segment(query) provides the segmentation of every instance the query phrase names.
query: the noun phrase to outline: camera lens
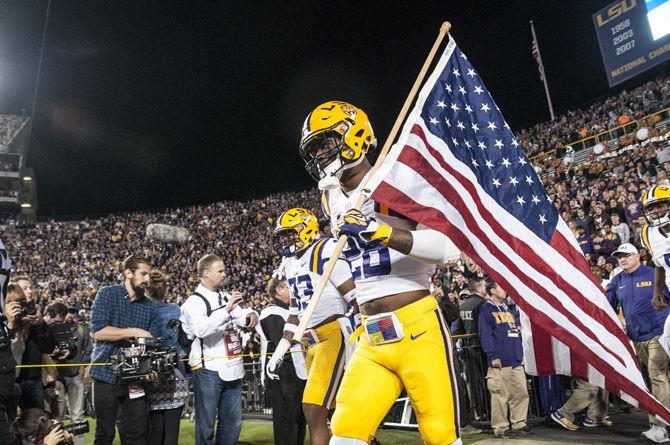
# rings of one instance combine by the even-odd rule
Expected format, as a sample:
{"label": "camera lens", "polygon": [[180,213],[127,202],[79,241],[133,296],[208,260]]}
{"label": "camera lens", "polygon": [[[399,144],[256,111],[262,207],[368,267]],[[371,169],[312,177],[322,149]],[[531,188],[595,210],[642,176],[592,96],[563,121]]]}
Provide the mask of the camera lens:
{"label": "camera lens", "polygon": [[82,422],[74,423],[63,426],[63,429],[73,435],[79,435],[83,434],[88,433],[90,429],[88,420]]}

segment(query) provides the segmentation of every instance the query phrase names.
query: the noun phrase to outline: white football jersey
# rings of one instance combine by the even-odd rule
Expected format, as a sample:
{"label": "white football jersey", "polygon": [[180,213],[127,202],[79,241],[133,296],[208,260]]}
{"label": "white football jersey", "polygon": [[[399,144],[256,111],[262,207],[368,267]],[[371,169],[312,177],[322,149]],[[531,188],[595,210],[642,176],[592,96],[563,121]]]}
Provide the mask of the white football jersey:
{"label": "white football jersey", "polygon": [[[285,258],[283,264],[283,271],[288,283],[291,296],[291,307],[298,307],[298,318],[301,319],[321,278],[324,266],[331,256],[337,241],[331,238],[326,238],[316,242],[305,251],[300,258]],[[338,260],[309,323],[308,328],[316,326],[333,315],[344,315],[347,309],[347,303],[336,288],[352,278],[348,263],[343,259]]]}
{"label": "white football jersey", "polygon": [[[360,304],[390,295],[417,290],[429,289],[430,283],[430,277],[436,266],[420,262],[413,258],[381,244],[360,248],[355,241],[350,239],[343,253],[350,263],[351,271],[357,287],[357,302]],[[330,218],[332,228],[337,227],[337,221],[342,214],[354,207],[363,187],[367,180],[368,173],[356,189],[348,193],[344,192],[341,188],[325,191],[322,197],[322,206],[325,215]],[[379,224],[406,230],[422,229],[417,224],[385,206],[368,199],[360,210],[368,217],[374,217]]]}
{"label": "white football jersey", "polygon": [[666,272],[666,286],[670,286],[670,235],[664,234],[660,229],[660,227],[653,227],[648,224],[643,227],[641,234],[641,240],[643,245],[648,251],[656,266],[664,268]]}

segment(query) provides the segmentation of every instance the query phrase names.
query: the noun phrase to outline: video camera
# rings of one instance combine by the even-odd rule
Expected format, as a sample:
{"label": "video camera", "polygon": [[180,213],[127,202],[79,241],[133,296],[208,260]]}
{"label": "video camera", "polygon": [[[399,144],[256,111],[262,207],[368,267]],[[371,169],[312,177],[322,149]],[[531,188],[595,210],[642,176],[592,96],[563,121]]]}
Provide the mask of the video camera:
{"label": "video camera", "polygon": [[129,346],[121,347],[118,353],[110,357],[112,371],[118,375],[122,383],[130,383],[140,381],[146,376],[152,373],[156,373],[163,376],[171,372],[178,367],[179,359],[179,354],[177,348],[160,346],[164,338],[138,338],[129,342]]}
{"label": "video camera", "polygon": [[54,359],[61,355],[65,351],[69,350],[71,354],[66,358],[72,358],[77,354],[78,346],[78,338],[73,333],[73,323],[63,322],[58,322],[50,326],[50,330],[56,341],[56,347],[54,351],[51,355]]}

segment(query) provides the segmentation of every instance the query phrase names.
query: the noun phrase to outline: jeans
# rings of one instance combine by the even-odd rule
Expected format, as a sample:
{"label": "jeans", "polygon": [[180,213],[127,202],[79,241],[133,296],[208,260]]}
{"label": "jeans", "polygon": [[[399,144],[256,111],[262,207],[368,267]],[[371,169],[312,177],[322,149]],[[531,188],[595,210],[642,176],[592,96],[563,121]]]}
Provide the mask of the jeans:
{"label": "jeans", "polygon": [[44,409],[44,403],[43,388],[41,379],[27,379],[20,382],[21,392],[19,401],[19,405],[22,410],[26,410],[30,408],[35,408]]}
{"label": "jeans", "polygon": [[65,387],[62,381],[56,380],[50,384],[50,385],[43,389],[44,397],[44,411],[50,414],[51,418],[60,421],[64,419],[66,404],[65,391]]}
{"label": "jeans", "polygon": [[122,384],[111,384],[94,380],[93,385],[93,395],[96,418],[95,445],[112,445],[114,439],[117,416],[119,417],[119,430],[122,445],[146,445],[148,417],[149,417],[148,402],[146,396],[134,399],[129,399],[128,385]]}
{"label": "jeans", "polygon": [[[68,405],[68,410],[73,423],[81,422],[85,420],[84,409],[84,404],[85,392],[83,379],[81,375],[78,375],[73,377],[63,377],[65,383]],[[84,445],[84,435],[75,436],[74,441],[74,445]]]}
{"label": "jeans", "polygon": [[[201,368],[193,373],[196,411],[195,415],[196,431],[196,445],[236,445],[241,430],[242,420],[241,397],[242,380],[225,381],[220,378],[218,372]],[[214,442],[214,426],[218,417],[216,437]]]}

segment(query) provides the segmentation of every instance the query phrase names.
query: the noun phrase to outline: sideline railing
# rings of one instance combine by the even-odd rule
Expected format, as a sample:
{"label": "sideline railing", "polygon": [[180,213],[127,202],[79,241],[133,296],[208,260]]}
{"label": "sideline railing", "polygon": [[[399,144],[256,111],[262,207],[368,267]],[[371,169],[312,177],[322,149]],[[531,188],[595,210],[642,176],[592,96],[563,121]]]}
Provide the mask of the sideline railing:
{"label": "sideline railing", "polygon": [[632,120],[622,125],[600,132],[595,135],[591,135],[573,142],[567,143],[561,146],[540,153],[529,158],[532,162],[535,159],[551,154],[560,149],[568,146],[572,146],[575,152],[588,148],[604,140],[610,141],[632,133],[638,128],[640,122],[658,115],[662,121],[666,119],[670,119],[670,107],[658,111],[650,114],[636,120]]}

